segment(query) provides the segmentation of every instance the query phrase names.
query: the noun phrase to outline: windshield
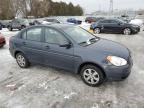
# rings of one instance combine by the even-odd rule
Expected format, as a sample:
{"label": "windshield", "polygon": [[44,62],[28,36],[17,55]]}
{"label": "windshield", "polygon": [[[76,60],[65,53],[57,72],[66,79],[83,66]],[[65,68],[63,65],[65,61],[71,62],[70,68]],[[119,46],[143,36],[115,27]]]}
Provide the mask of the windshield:
{"label": "windshield", "polygon": [[115,19],[121,23],[125,23],[127,22],[121,19]]}
{"label": "windshield", "polygon": [[70,28],[66,28],[64,31],[77,43],[81,45],[88,45],[94,43],[98,40],[98,37],[96,37],[90,33],[83,29],[79,27],[68,27]]}

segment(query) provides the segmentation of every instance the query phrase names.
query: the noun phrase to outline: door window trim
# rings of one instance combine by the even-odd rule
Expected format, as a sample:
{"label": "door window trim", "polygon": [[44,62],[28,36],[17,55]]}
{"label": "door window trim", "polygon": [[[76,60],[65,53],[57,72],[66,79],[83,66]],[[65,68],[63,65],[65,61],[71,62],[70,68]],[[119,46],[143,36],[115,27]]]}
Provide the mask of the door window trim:
{"label": "door window trim", "polygon": [[[28,29],[27,29],[20,34],[20,38],[24,40],[36,42],[42,42],[43,32],[43,27],[33,27]],[[32,40],[27,39],[27,31],[31,30],[32,29],[37,29],[35,28],[40,28],[41,30],[41,32],[40,41]],[[22,36],[25,32],[26,34],[26,39],[22,38]]]}
{"label": "door window trim", "polygon": [[44,27],[43,33],[44,31],[43,35],[44,37],[43,38],[43,42],[48,44],[59,45],[61,44],[56,43],[52,43],[46,42],[46,37],[45,39],[46,34],[45,36],[46,30],[47,29],[52,29],[56,31],[62,35],[67,41],[68,42],[72,44],[72,42],[64,35],[65,34],[60,31],[54,28],[50,27]]}

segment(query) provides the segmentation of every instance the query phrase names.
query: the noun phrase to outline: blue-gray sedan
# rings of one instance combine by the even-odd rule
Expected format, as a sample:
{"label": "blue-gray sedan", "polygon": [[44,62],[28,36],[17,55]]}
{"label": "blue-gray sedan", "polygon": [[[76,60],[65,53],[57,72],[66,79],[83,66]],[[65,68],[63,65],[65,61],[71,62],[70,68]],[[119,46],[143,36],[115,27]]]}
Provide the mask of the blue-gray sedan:
{"label": "blue-gray sedan", "polygon": [[80,74],[82,79],[87,85],[92,86],[98,86],[104,82],[106,80],[120,80],[124,79],[128,77],[130,73],[132,65],[132,61],[130,51],[124,46],[118,43],[108,40],[97,37],[88,32],[81,28],[74,25],[60,24],[54,24],[50,25],[42,25],[30,27],[23,30],[15,36],[10,38],[10,43],[9,41],[11,55],[15,58],[18,64],[21,68],[27,68],[30,64],[31,63],[36,63],[50,66],[63,69]]}

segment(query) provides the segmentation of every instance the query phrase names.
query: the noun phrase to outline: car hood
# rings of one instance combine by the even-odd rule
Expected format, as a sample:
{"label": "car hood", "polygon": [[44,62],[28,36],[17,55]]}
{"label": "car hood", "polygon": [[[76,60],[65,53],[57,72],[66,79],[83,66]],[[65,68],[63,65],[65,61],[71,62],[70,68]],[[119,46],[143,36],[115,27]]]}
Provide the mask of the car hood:
{"label": "car hood", "polygon": [[131,20],[130,23],[131,24],[140,26],[143,25],[144,21],[137,19],[133,19],[135,20]]}
{"label": "car hood", "polygon": [[136,24],[128,23],[127,24],[127,25],[137,28],[141,27],[140,26]]}
{"label": "car hood", "polygon": [[97,54],[98,53],[108,56],[108,55],[117,56],[127,59],[129,57],[129,53],[130,53],[128,49],[129,48],[127,48],[124,46],[120,44],[119,43],[104,39],[101,39],[95,43],[91,45],[87,46],[88,52]]}

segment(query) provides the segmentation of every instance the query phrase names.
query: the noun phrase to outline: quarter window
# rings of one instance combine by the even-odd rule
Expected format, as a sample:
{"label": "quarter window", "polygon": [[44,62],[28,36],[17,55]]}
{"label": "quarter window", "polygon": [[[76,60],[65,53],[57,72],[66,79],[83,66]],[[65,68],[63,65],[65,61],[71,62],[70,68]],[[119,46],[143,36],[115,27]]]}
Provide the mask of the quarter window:
{"label": "quarter window", "polygon": [[34,28],[27,31],[27,40],[38,41],[42,40],[41,39],[42,29],[40,28]]}

